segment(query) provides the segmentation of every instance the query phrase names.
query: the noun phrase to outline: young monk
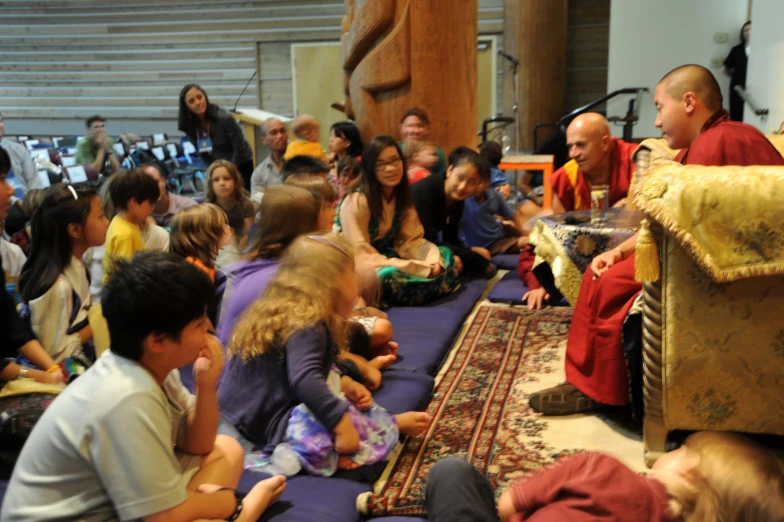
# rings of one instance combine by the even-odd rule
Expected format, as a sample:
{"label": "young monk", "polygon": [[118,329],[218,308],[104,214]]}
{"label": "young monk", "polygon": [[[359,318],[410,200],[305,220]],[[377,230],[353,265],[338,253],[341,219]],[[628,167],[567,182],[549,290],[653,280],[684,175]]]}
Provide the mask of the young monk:
{"label": "young monk", "polygon": [[[566,356],[566,383],[531,395],[530,404],[536,411],[549,415],[567,415],[590,410],[601,404],[621,406],[629,403],[628,377],[621,336],[622,325],[642,285],[634,279],[635,246],[637,238],[637,233],[619,246],[594,258],[584,277],[569,333]],[[784,165],[784,159],[762,133],[749,125],[730,121],[722,105],[722,96],[719,85],[710,71],[700,65],[684,65],[673,70],[663,77],[656,88],[654,101],[658,110],[656,124],[671,149],[682,149],[675,160],[685,164],[714,165]]]}

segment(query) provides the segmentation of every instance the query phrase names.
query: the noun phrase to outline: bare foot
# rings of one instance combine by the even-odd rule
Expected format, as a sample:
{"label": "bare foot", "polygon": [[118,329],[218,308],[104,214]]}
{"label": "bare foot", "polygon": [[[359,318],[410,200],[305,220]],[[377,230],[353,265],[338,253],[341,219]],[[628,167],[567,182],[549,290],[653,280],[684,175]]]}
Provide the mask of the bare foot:
{"label": "bare foot", "polygon": [[375,368],[379,370],[385,369],[391,365],[396,361],[397,357],[395,354],[389,354],[387,355],[379,355],[368,361],[368,365]]}
{"label": "bare foot", "polygon": [[406,435],[415,435],[425,430],[428,426],[431,420],[430,415],[425,412],[419,412],[411,411],[401,414],[395,415],[400,432]]}
{"label": "bare foot", "polygon": [[286,486],[286,477],[282,475],[278,475],[258,482],[243,499],[243,508],[240,516],[238,520],[243,521],[256,522],[267,508],[278,501]]}
{"label": "bare foot", "polygon": [[380,370],[376,366],[372,364],[372,361],[369,361],[367,365],[363,371],[364,383],[366,387],[370,390],[375,390],[379,388],[381,383],[382,376]]}
{"label": "bare foot", "polygon": [[377,356],[393,355],[397,356],[399,344],[393,341],[389,341],[385,346],[379,348],[374,352],[379,355]]}
{"label": "bare foot", "polygon": [[350,459],[350,457],[344,455],[340,455],[338,461],[338,469],[347,470],[355,469],[361,466],[357,463]]}

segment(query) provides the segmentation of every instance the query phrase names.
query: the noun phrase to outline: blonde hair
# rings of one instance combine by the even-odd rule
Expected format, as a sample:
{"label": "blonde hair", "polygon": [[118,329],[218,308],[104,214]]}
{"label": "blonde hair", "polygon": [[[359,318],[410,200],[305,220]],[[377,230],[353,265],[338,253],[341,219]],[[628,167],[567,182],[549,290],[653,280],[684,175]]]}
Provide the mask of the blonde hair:
{"label": "blonde hair", "polygon": [[685,522],[720,522],[740,521],[771,522],[784,520],[784,465],[772,452],[745,437],[734,433],[705,431],[690,435],[684,443],[687,449],[695,453],[699,458],[695,476],[688,485],[663,483],[673,499],[671,509],[673,515],[682,517]]}
{"label": "blonde hair", "polygon": [[429,149],[436,150],[436,146],[434,143],[427,141],[411,141],[406,144],[404,152],[406,162],[410,167],[414,162],[414,156]]}
{"label": "blonde hair", "polygon": [[294,174],[286,178],[285,185],[293,186],[302,188],[319,198],[322,206],[328,206],[334,204],[338,198],[338,194],[334,185],[323,177],[318,175],[300,174]]}
{"label": "blonde hair", "polygon": [[212,175],[215,170],[221,167],[226,168],[234,182],[234,190],[232,196],[235,201],[241,201],[245,195],[242,176],[236,166],[228,160],[215,160],[207,169],[205,175],[207,180],[206,189],[206,200],[211,203],[217,203],[217,197],[213,188]]}
{"label": "blonde hair", "polygon": [[303,328],[314,326],[323,321],[332,335],[339,352],[346,348],[348,340],[346,320],[335,311],[335,303],[341,294],[337,283],[347,271],[354,269],[353,250],[349,241],[336,233],[300,236],[287,248],[281,259],[278,270],[263,294],[240,318],[228,343],[228,353],[230,357],[238,356],[245,362],[255,357],[268,353],[284,354],[285,346],[292,335]]}
{"label": "blonde hair", "polygon": [[218,205],[210,203],[204,203],[184,210],[173,217],[170,232],[170,251],[185,258],[190,257],[196,258],[209,268],[213,268],[218,254],[228,221],[227,215]]}
{"label": "blonde hair", "polygon": [[294,119],[292,126],[292,131],[295,136],[302,139],[302,133],[311,130],[320,128],[320,124],[317,119],[312,116],[308,114],[303,114]]}
{"label": "blonde hair", "polygon": [[311,193],[304,189],[298,187],[283,185],[269,186],[264,193],[259,214],[259,238],[254,246],[251,258],[272,258],[280,256],[296,237],[302,234],[315,232],[318,228],[318,217],[321,209],[320,204]]}

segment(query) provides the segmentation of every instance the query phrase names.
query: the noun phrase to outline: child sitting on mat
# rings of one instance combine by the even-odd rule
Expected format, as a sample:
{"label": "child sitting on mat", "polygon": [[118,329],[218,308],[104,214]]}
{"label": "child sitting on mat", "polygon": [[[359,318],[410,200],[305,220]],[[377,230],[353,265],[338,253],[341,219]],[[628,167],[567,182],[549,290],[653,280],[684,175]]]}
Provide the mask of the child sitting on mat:
{"label": "child sitting on mat", "polygon": [[[273,477],[256,483],[244,497],[235,493],[242,470],[243,451],[236,441],[217,434],[219,416],[216,402],[217,384],[224,363],[222,346],[210,331],[212,327],[204,312],[214,298],[212,286],[202,272],[172,253],[142,252],[129,261],[119,260],[105,288],[102,306],[113,344],[88,371],[57,396],[34,427],[16,463],[0,513],[0,519],[20,521],[89,520],[140,520],[153,521],[202,520],[255,521],[279,498],[286,484],[284,477]],[[194,396],[183,387],[177,368],[193,363]]]}
{"label": "child sitting on mat", "polygon": [[32,328],[42,345],[56,362],[65,366],[69,373],[80,373],[94,361],[95,355],[91,342],[93,335],[88,319],[88,313],[92,305],[88,270],[82,259],[86,249],[103,245],[106,237],[108,222],[104,216],[100,199],[93,189],[77,189],[70,185],[58,184],[47,189],[42,202],[32,221],[33,242],[30,255],[20,275],[18,288],[27,309],[22,314],[28,315]]}
{"label": "child sitting on mat", "polygon": [[220,249],[228,244],[234,239],[226,214],[219,206],[209,203],[204,203],[186,209],[175,215],[171,222],[170,243],[170,251],[184,258],[190,263],[205,272],[213,283],[216,293],[216,301],[214,309],[208,311],[208,318],[216,325],[226,285],[226,277],[223,272],[218,269],[215,264]]}
{"label": "child sitting on mat", "polygon": [[461,233],[466,244],[470,247],[478,247],[488,250],[491,255],[519,252],[527,243],[527,238],[514,222],[515,213],[506,203],[501,193],[489,186],[491,182],[488,170],[480,170],[480,181],[476,193],[465,201],[463,215],[460,224]]}
{"label": "child sitting on mat", "polygon": [[116,214],[111,220],[106,235],[103,262],[103,279],[105,284],[114,261],[117,257],[129,259],[136,252],[147,249],[142,230],[147,219],[151,214],[160,195],[158,183],[145,173],[142,168],[135,168],[130,170],[114,175],[107,189]]}
{"label": "child sitting on mat", "polygon": [[367,387],[335,372],[335,362],[348,345],[347,320],[357,299],[358,289],[353,253],[349,243],[339,235],[301,235],[284,253],[278,271],[261,298],[250,307],[237,324],[228,347],[229,358],[219,392],[219,402],[223,416],[247,439],[262,451],[257,462],[248,463],[253,468],[282,453],[295,458],[311,474],[330,476],[338,469],[349,469],[383,460],[396,443],[400,433],[413,434],[425,428],[430,418],[426,412],[409,412],[393,416],[375,404]]}

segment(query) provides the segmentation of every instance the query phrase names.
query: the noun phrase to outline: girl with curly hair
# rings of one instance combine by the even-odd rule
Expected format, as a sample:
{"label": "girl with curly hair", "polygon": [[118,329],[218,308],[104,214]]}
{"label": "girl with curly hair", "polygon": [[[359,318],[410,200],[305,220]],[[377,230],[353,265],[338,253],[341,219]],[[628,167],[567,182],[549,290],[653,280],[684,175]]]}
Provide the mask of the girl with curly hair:
{"label": "girl with curly hair", "polygon": [[348,344],[347,320],[357,299],[358,290],[353,251],[349,242],[335,234],[301,236],[292,243],[281,258],[279,269],[259,300],[254,303],[240,319],[229,341],[228,350],[229,357],[219,391],[219,402],[223,418],[234,426],[241,435],[261,450],[249,467],[262,469],[274,452],[278,457],[283,453],[295,457],[300,466],[312,474],[330,476],[338,469],[349,469],[383,460],[396,443],[400,434],[412,434],[424,429],[430,420],[424,412],[409,412],[393,416],[375,404],[368,389],[361,384],[337,373],[335,363]]}

